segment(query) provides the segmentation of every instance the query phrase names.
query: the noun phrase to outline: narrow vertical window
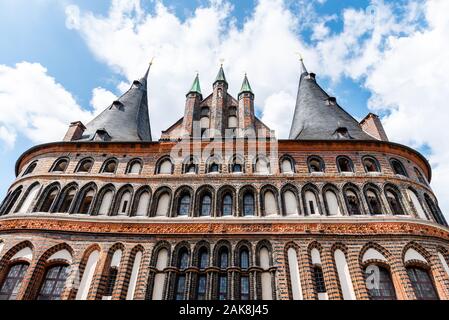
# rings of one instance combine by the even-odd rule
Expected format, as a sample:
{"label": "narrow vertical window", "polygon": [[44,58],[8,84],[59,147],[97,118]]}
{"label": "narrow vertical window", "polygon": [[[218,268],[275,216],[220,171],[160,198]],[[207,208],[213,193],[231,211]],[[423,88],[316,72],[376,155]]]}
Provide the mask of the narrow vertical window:
{"label": "narrow vertical window", "polygon": [[233,210],[232,205],[233,207],[233,203],[231,195],[227,194],[226,194],[223,199],[222,211],[222,215],[225,216],[232,216],[233,212],[232,212]]}

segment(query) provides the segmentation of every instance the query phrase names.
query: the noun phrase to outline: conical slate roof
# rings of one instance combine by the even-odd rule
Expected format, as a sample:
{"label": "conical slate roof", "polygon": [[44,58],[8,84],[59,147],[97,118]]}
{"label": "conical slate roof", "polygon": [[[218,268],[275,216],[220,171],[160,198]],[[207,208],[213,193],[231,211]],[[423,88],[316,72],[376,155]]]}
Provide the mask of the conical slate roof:
{"label": "conical slate roof", "polygon": [[314,74],[309,73],[301,60],[301,73],[298,90],[295,111],[290,132],[289,139],[294,140],[329,140],[346,139],[373,140],[374,138],[364,132],[361,128],[357,120],[355,119],[335,102],[335,98],[330,97],[316,82]]}
{"label": "conical slate roof", "polygon": [[199,77],[198,72],[195,78],[191,88],[189,92],[190,93],[197,93],[201,95],[201,89],[199,79]]}
{"label": "conical slate roof", "polygon": [[253,93],[248,79],[246,74],[245,74],[243,82],[240,90],[239,95],[246,92]]}
{"label": "conical slate roof", "polygon": [[221,65],[219,71],[215,80],[214,83],[220,81],[227,83],[225,75],[223,68],[223,65]]}
{"label": "conical slate roof", "polygon": [[86,125],[86,129],[81,139],[85,141],[152,141],[148,109],[147,84],[148,75],[151,65],[151,63],[144,76],[139,80],[134,81],[130,89],[114,102],[106,109],[90,122]]}

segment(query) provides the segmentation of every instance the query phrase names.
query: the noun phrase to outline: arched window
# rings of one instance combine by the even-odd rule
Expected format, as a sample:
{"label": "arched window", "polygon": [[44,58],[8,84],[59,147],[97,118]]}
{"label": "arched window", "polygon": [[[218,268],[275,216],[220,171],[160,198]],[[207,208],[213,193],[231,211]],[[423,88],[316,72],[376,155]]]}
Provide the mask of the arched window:
{"label": "arched window", "polygon": [[283,157],[285,158],[281,159],[281,172],[284,173],[294,173],[294,167],[293,163],[291,159],[287,157]]}
{"label": "arched window", "polygon": [[117,160],[113,159],[109,159],[108,161],[107,159],[103,165],[102,172],[105,173],[115,173],[117,168]]}
{"label": "arched window", "polygon": [[297,252],[296,252],[295,248],[291,247],[287,250],[287,257],[290,282],[292,297],[293,300],[302,300],[303,298],[301,283]]}
{"label": "arched window", "polygon": [[387,188],[385,194],[391,210],[394,215],[402,215],[404,214],[404,210],[403,210],[398,192],[392,188]]}
{"label": "arched window", "polygon": [[344,156],[341,156],[337,158],[337,165],[339,172],[343,173],[354,172],[354,167],[352,162],[349,158]]}
{"label": "arched window", "polygon": [[173,166],[172,162],[168,159],[164,160],[159,164],[159,165],[157,169],[157,174],[172,174],[173,170]]}
{"label": "arched window", "polygon": [[133,300],[137,284],[137,279],[139,274],[142,257],[142,251],[138,250],[135,254],[133,264],[132,262],[132,267],[127,291],[126,300]]}
{"label": "arched window", "polygon": [[80,206],[79,213],[82,214],[86,214],[90,212],[90,208],[95,194],[95,191],[91,189],[92,190],[88,190],[83,197]]}
{"label": "arched window", "polygon": [[326,287],[323,272],[320,252],[317,248],[313,248],[310,252],[310,256],[312,264],[313,278],[313,282],[315,290],[318,300],[328,300],[327,290]]}
{"label": "arched window", "polygon": [[94,162],[92,159],[88,158],[89,159],[85,159],[81,160],[79,164],[78,165],[76,172],[85,173],[86,173],[90,172],[93,166]]}
{"label": "arched window", "polygon": [[200,272],[198,275],[196,291],[196,300],[206,300],[206,293],[207,273],[206,275],[205,270],[209,265],[209,257],[208,252],[206,248],[202,248],[199,252],[199,264],[198,266],[200,270]]}
{"label": "arched window", "polygon": [[184,300],[185,298],[186,284],[186,278],[185,269],[188,267],[189,263],[189,256],[187,251],[188,250],[184,248],[179,251],[178,262],[178,268],[180,272],[179,273],[176,280],[175,293],[175,300]]}
{"label": "arched window", "polygon": [[118,271],[120,264],[122,256],[122,251],[121,249],[117,249],[113,254],[111,259],[110,266],[108,272],[104,294],[105,297],[111,297],[113,294],[117,279],[118,273]]}
{"label": "arched window", "polygon": [[243,173],[245,168],[244,167],[244,162],[245,164],[243,157],[238,155],[234,155],[231,162],[229,166],[229,172],[236,173]]}
{"label": "arched window", "polygon": [[[385,268],[381,266],[375,265],[374,268],[368,266],[365,270],[366,284],[370,283],[369,288],[367,285],[367,290],[369,294],[371,300],[397,300],[394,286],[391,277],[390,272]],[[370,282],[371,278],[373,282]]]}
{"label": "arched window", "polygon": [[426,180],[421,172],[418,168],[414,167],[414,171],[416,176],[417,176],[418,181],[423,184],[427,184],[427,180]]}
{"label": "arched window", "polygon": [[339,216],[341,215],[341,211],[339,202],[336,193],[332,190],[328,190],[326,191],[325,192],[325,197],[327,213],[330,216]]}
{"label": "arched window", "polygon": [[196,163],[195,164],[193,159],[191,159],[183,165],[184,167],[184,173],[187,174],[197,174],[198,172],[198,165]]}
{"label": "arched window", "polygon": [[189,194],[184,194],[180,199],[178,212],[178,216],[188,216],[190,211],[190,206],[191,198]]}
{"label": "arched window", "polygon": [[149,207],[150,201],[150,193],[147,191],[145,191],[141,193],[138,199],[138,203],[137,208],[135,214],[135,216],[147,216],[148,214]]}
{"label": "arched window", "polygon": [[425,194],[424,197],[427,205],[435,221],[439,224],[444,225],[442,226],[447,226],[447,224],[440,210],[433,200],[432,200],[428,194]]}
{"label": "arched window", "polygon": [[284,208],[286,217],[287,216],[291,216],[298,215],[299,213],[298,208],[298,204],[296,195],[290,190],[286,190],[283,194]]}
{"label": "arched window", "polygon": [[264,212],[266,216],[276,215],[278,214],[276,197],[272,191],[269,190],[265,192],[264,197]]}
{"label": "arched window", "polygon": [[239,256],[240,260],[240,264],[239,266],[242,271],[242,273],[240,276],[240,300],[249,300],[250,298],[250,290],[249,275],[247,274],[247,270],[249,267],[249,253],[247,248],[241,248]]}
{"label": "arched window", "polygon": [[414,208],[418,217],[424,220],[426,220],[428,219],[425,212],[420,200],[419,200],[417,195],[414,190],[408,189],[407,188],[407,193]]}
{"label": "arched window", "polygon": [[157,258],[156,267],[157,272],[155,276],[154,281],[152,296],[152,300],[162,300],[163,298],[164,287],[166,275],[164,271],[164,269],[168,266],[169,254],[167,249],[163,248],[162,247],[157,254]]}
{"label": "arched window", "polygon": [[420,300],[438,300],[438,296],[433,282],[429,273],[426,269],[418,267],[407,267],[406,269],[417,299]]}
{"label": "arched window", "polygon": [[17,294],[19,290],[25,275],[29,266],[29,263],[18,263],[11,266],[10,267],[2,284],[0,288],[0,300],[16,300]]}
{"label": "arched window", "polygon": [[17,211],[20,213],[26,213],[31,212],[31,207],[40,189],[40,185],[39,184],[35,184],[35,185],[31,187],[26,195],[24,200],[22,200],[22,204],[20,205],[20,209]]}
{"label": "arched window", "polygon": [[233,214],[233,201],[232,196],[228,193],[224,195],[222,205],[222,215],[225,216],[232,216]]}
{"label": "arched window", "polygon": [[338,249],[334,253],[334,260],[335,262],[340,285],[343,297],[343,300],[356,300],[353,284],[350,273],[348,264],[347,262],[345,253],[342,250]]}
{"label": "arched window", "polygon": [[372,189],[367,189],[366,192],[366,200],[368,204],[368,206],[370,210],[371,215],[381,215],[382,213],[382,209],[380,201],[376,190]]}
{"label": "arched window", "polygon": [[362,215],[361,211],[359,198],[357,194],[357,193],[350,189],[345,191],[345,198],[349,215]]}
{"label": "arched window", "polygon": [[393,170],[394,174],[403,176],[407,177],[408,176],[406,171],[401,161],[400,161],[396,159],[391,159],[390,162],[391,166]]}
{"label": "arched window", "polygon": [[11,195],[6,198],[4,204],[3,202],[3,207],[0,208],[0,214],[9,214],[13,208],[16,203],[22,192],[23,187],[21,186],[16,189],[15,189]]}
{"label": "arched window", "polygon": [[233,129],[238,127],[238,124],[237,111],[235,107],[231,107],[230,109],[229,107],[228,125],[228,129],[229,128]]}
{"label": "arched window", "polygon": [[201,115],[200,122],[201,132],[201,136],[203,136],[204,132],[208,129],[210,128],[209,107],[204,107],[202,108],[201,109]]}
{"label": "arched window", "polygon": [[227,272],[229,257],[229,253],[227,247],[223,247],[219,249],[218,259],[219,257],[218,266],[220,269],[218,279],[218,300],[227,300],[228,298],[228,279]]}
{"label": "arched window", "polygon": [[39,211],[42,212],[50,212],[50,210],[58,194],[58,189],[56,186],[55,188],[48,192],[45,198]]}
{"label": "arched window", "polygon": [[271,265],[271,260],[269,250],[264,246],[259,249],[260,265],[261,269],[263,270],[261,274],[261,293],[262,300],[272,300],[273,298],[272,278],[269,270]]}
{"label": "arched window", "polygon": [[128,215],[128,211],[130,206],[131,198],[131,192],[129,191],[125,191],[122,195],[120,199],[120,203],[118,209],[118,215]]}
{"label": "arched window", "polygon": [[28,166],[23,175],[23,176],[33,173],[37,165],[37,161],[32,162],[29,166]]}
{"label": "arched window", "polygon": [[164,217],[168,216],[168,214],[170,206],[170,195],[166,192],[165,192],[161,194],[158,199],[156,213],[155,215],[158,216],[164,216]]}
{"label": "arched window", "polygon": [[128,174],[137,175],[141,173],[142,168],[142,164],[140,160],[139,159],[135,159],[131,161],[130,162],[128,165],[127,171],[126,173]]}
{"label": "arched window", "polygon": [[210,195],[207,194],[203,196],[201,200],[200,212],[200,216],[210,216],[211,214],[211,207],[212,201]]}
{"label": "arched window", "polygon": [[70,271],[70,267],[67,265],[57,264],[59,265],[53,265],[46,270],[44,278],[38,295],[36,300],[61,300],[61,295],[65,286],[66,281]]}
{"label": "arched window", "polygon": [[270,165],[268,160],[263,158],[258,158],[256,161],[255,168],[255,172],[259,174],[270,174]]}
{"label": "arched window", "polygon": [[243,216],[251,216],[255,215],[255,208],[254,197],[252,193],[248,192],[244,194],[243,201]]}
{"label": "arched window", "polygon": [[315,285],[315,289],[318,295],[320,294],[327,293],[326,288],[324,280],[323,271],[321,266],[319,265],[314,265],[313,270],[314,281]]}
{"label": "arched window", "polygon": [[84,271],[82,275],[78,290],[76,295],[75,300],[87,300],[88,295],[95,272],[96,267],[99,259],[100,254],[99,250],[95,250],[90,253],[85,265]]}
{"label": "arched window", "polygon": [[100,207],[98,211],[98,215],[109,215],[110,210],[113,200],[114,192],[111,190],[107,190],[102,197]]}
{"label": "arched window", "polygon": [[375,158],[367,156],[368,157],[364,157],[362,161],[366,172],[368,173],[373,172],[380,172],[380,168],[378,162]]}
{"label": "arched window", "polygon": [[306,212],[309,215],[313,215],[320,214],[319,209],[317,198],[316,194],[312,191],[311,190],[307,190],[304,195]]}
{"label": "arched window", "polygon": [[76,193],[76,187],[72,187],[65,191],[65,192],[63,196],[62,203],[59,209],[59,212],[64,213],[68,213],[72,204],[74,198]]}
{"label": "arched window", "polygon": [[212,163],[209,168],[209,172],[212,173],[218,173],[219,171],[219,165],[216,163]]}
{"label": "arched window", "polygon": [[68,160],[64,158],[65,159],[58,159],[54,164],[51,170],[53,172],[65,172],[66,168],[67,169],[69,161]]}
{"label": "arched window", "polygon": [[313,157],[309,157],[308,162],[308,168],[310,173],[319,172],[324,172],[325,170],[324,162],[321,158],[316,156],[311,156]]}

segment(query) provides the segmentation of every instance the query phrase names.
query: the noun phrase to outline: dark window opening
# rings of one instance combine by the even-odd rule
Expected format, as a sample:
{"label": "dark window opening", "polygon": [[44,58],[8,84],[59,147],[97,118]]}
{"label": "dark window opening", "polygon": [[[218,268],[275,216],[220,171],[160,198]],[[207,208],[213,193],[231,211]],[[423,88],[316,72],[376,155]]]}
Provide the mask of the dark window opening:
{"label": "dark window opening", "polygon": [[185,216],[189,214],[190,208],[190,195],[184,195],[181,199],[178,211],[178,215],[183,216]]}
{"label": "dark window opening", "polygon": [[208,195],[206,195],[202,197],[200,215],[203,216],[210,216],[211,212],[211,197]]}
{"label": "dark window opening", "polygon": [[60,300],[70,270],[69,266],[65,265],[58,265],[51,267],[47,270],[37,298],[37,300]]}
{"label": "dark window opening", "polygon": [[28,264],[25,263],[16,264],[11,266],[1,287],[0,292],[0,300],[16,300],[17,294],[22,283],[24,277],[28,269]]}
{"label": "dark window opening", "polygon": [[353,168],[352,161],[345,157],[342,157],[337,160],[338,168],[340,172],[353,172]]}
{"label": "dark window opening", "polygon": [[65,172],[65,169],[66,171],[68,165],[68,161],[65,159],[61,159],[63,160],[59,160],[54,166],[52,171],[55,172]]}
{"label": "dark window opening", "polygon": [[379,274],[378,272],[379,279],[374,279],[374,269],[372,273],[370,273],[365,269],[365,278],[369,281],[372,277],[373,283],[371,283],[372,287],[373,288],[367,289],[371,300],[396,300],[396,296],[395,289],[389,272],[387,269],[378,266]]}
{"label": "dark window opening", "polygon": [[395,174],[405,176],[407,176],[407,174],[403,165],[399,160],[394,159],[392,160],[391,161],[391,165],[393,170]]}
{"label": "dark window opening", "polygon": [[438,300],[438,296],[432,280],[430,276],[428,271],[424,269],[416,267],[407,267],[407,273],[409,277],[415,293],[417,300]]}
{"label": "dark window opening", "polygon": [[254,198],[252,194],[248,193],[244,195],[244,202],[243,206],[244,212],[243,211],[244,216],[251,216],[255,214],[254,202]]}
{"label": "dark window opening", "polygon": [[223,199],[223,203],[222,212],[223,216],[230,216],[232,215],[233,207],[232,209],[233,203],[231,195],[227,194],[226,194]]}
{"label": "dark window opening", "polygon": [[116,281],[118,273],[118,268],[116,267],[111,267],[109,271],[109,274],[106,283],[105,294],[103,295],[108,296],[112,296]]}
{"label": "dark window opening", "polygon": [[319,266],[314,266],[313,273],[314,271],[315,288],[317,293],[325,293],[326,291],[325,283],[322,268]]}

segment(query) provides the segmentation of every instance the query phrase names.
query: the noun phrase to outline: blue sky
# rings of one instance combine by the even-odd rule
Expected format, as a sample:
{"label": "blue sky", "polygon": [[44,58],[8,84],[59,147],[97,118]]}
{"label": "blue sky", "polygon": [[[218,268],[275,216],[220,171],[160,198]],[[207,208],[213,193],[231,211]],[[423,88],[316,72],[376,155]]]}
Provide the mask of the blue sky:
{"label": "blue sky", "polygon": [[[440,50],[446,44],[436,36],[448,26],[437,13],[446,9],[443,4],[414,0],[389,1],[375,0],[311,0],[248,0],[238,1],[174,0],[158,1],[148,0],[96,1],[80,0],[0,0],[0,28],[3,41],[0,53],[0,112],[7,111],[8,104],[20,90],[3,90],[2,85],[18,79],[27,85],[26,70],[32,70],[36,83],[41,79],[53,81],[48,92],[55,89],[60,99],[38,97],[40,89],[29,92],[22,88],[31,101],[41,101],[36,107],[46,109],[39,122],[49,116],[49,123],[58,123],[53,133],[47,132],[41,137],[29,106],[13,105],[18,114],[24,112],[17,122],[0,115],[0,177],[0,199],[4,195],[14,176],[14,163],[21,153],[37,143],[63,139],[62,127],[75,120],[86,120],[107,105],[108,99],[121,93],[132,80],[143,73],[151,56],[156,55],[154,71],[150,80],[150,107],[153,135],[159,136],[160,131],[182,116],[184,90],[188,89],[195,71],[199,70],[203,92],[208,92],[217,69],[219,58],[225,58],[225,70],[235,92],[241,82],[242,75],[246,70],[256,95],[257,112],[264,122],[278,130],[278,136],[285,138],[285,128],[290,123],[298,75],[296,51],[301,51],[309,71],[316,72],[320,83],[330,94],[335,95],[342,106],[359,120],[372,110],[381,115],[392,140],[410,145],[422,151],[441,172],[437,187],[439,192],[449,179],[449,170],[442,164],[449,156],[449,148],[441,148],[443,142],[435,139],[435,128],[420,132],[408,129],[410,114],[414,118],[422,107],[394,94],[404,89],[404,83],[411,84],[425,70],[410,71],[410,65],[402,65],[394,61],[408,61],[408,56],[401,57],[403,47],[416,45],[417,56],[430,55],[421,49],[415,38],[427,35]],[[393,83],[391,88],[385,88],[385,80],[393,69],[406,72],[408,77],[398,77],[403,83]],[[179,32],[179,39],[169,35],[157,40],[157,28]],[[166,117],[159,113],[170,105],[174,115]],[[59,110],[66,115],[51,119],[51,110]],[[190,29],[199,37],[191,41]],[[412,101],[421,101],[427,97],[418,96]],[[392,63],[395,68],[381,69]],[[142,51],[137,55],[130,47]],[[436,89],[432,99],[438,101]],[[10,97],[1,97],[7,91]],[[434,54],[429,60],[439,58]],[[27,65],[17,66],[24,61]]]}

